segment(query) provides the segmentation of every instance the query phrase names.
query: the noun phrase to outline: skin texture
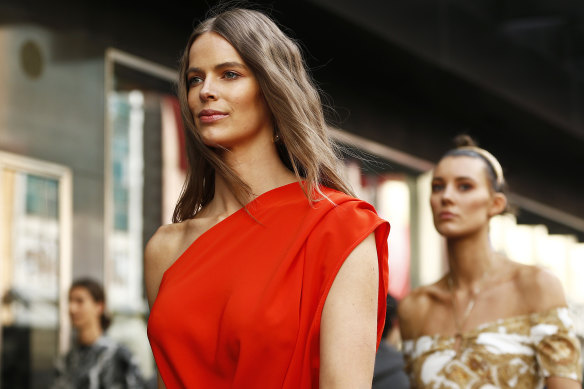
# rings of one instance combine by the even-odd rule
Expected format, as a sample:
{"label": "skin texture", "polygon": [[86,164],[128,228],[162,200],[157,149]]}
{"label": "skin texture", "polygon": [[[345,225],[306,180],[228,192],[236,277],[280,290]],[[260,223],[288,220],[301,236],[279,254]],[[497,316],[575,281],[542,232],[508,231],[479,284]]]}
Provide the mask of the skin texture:
{"label": "skin texture", "polygon": [[506,203],[502,194],[493,192],[490,188],[484,172],[484,162],[476,158],[468,157],[447,157],[437,167],[432,182],[432,192],[430,200],[435,226],[439,233],[449,239],[454,239],[465,236],[482,233],[488,226],[489,219],[502,211],[501,207]]}
{"label": "skin texture", "polygon": [[[498,319],[546,311],[566,304],[561,284],[555,276],[542,268],[520,264],[493,252],[489,242],[489,219],[505,210],[506,199],[503,194],[494,192],[487,177],[485,162],[479,159],[467,156],[450,156],[442,159],[434,170],[430,202],[436,230],[446,238],[449,267],[454,286],[454,298],[458,307],[467,307],[475,291],[481,290],[475,298],[475,304],[461,330],[465,332],[485,323],[489,323]],[[398,312],[403,339],[413,339],[421,336],[438,334],[452,336],[457,332],[452,309],[452,295],[448,286],[448,273],[435,283],[416,289],[399,304]],[[561,388],[581,388],[576,381],[552,376],[545,381],[548,389]],[[435,320],[438,316],[443,320]]]}
{"label": "skin texture", "polygon": [[[188,97],[189,106],[197,128],[201,134],[205,143],[210,146],[220,145],[233,151],[233,148],[246,148],[260,137],[266,137],[271,139],[273,127],[270,117],[270,112],[262,95],[256,78],[230,43],[216,33],[206,33],[196,39],[191,47],[189,58],[190,67],[187,71]],[[211,109],[224,113],[225,117],[211,123],[205,123],[199,115],[204,109]]]}
{"label": "skin texture", "polygon": [[320,388],[371,388],[375,358],[376,344],[376,336],[378,276],[378,266],[375,239],[372,233],[356,247],[343,264],[336,277],[325,303],[321,320],[321,337],[320,341],[321,355]]}
{"label": "skin texture", "polygon": [[104,305],[95,301],[87,289],[80,287],[75,287],[70,290],[69,295],[69,314],[72,326],[77,330],[80,343],[88,345],[92,344],[102,335],[103,331],[101,327],[100,318],[104,310]]}
{"label": "skin texture", "polygon": [[[270,113],[255,77],[234,48],[225,39],[214,33],[205,33],[196,39],[190,50],[187,78],[189,83],[188,102],[197,128],[207,145],[216,149],[223,159],[250,187],[256,197],[274,188],[297,181],[295,175],[286,168],[280,159],[273,141],[273,125]],[[374,239],[370,236],[351,253],[334,281],[324,306],[321,322],[321,388],[365,388],[371,386],[375,353],[377,309],[377,285],[378,281],[377,256]],[[148,243],[145,252],[145,280],[148,300],[151,308],[155,300],[163,274],[189,245],[211,227],[241,208],[221,176],[215,175],[215,196],[207,206],[193,219],[160,227]],[[208,108],[222,113],[221,118],[210,123],[199,117],[199,112]],[[159,388],[165,387],[159,375]]]}

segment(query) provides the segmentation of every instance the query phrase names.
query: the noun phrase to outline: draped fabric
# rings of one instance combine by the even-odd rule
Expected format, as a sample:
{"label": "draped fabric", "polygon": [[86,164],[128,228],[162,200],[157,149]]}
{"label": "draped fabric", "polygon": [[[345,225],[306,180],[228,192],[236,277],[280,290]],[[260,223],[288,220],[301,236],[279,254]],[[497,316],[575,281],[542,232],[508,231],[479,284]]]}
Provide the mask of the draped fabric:
{"label": "draped fabric", "polygon": [[149,317],[148,333],[156,363],[167,388],[317,388],[319,376],[319,339],[321,314],[329,290],[341,265],[354,248],[370,234],[375,233],[379,267],[379,277],[377,339],[378,345],[384,323],[388,273],[387,262],[387,239],[390,224],[378,217],[373,207],[367,203],[328,188],[322,188],[332,202],[325,199],[309,204],[298,182],[271,190],[258,197],[241,209],[214,226],[193,242],[165,273]]}
{"label": "draped fabric", "polygon": [[458,356],[454,349],[455,338],[445,336],[423,336],[413,340],[404,340],[403,349],[412,388],[544,388],[544,378],[552,376],[568,378],[578,381],[582,381],[582,368],[580,364],[580,346],[567,308],[563,307],[543,312],[503,319],[483,325],[462,335],[461,351]]}

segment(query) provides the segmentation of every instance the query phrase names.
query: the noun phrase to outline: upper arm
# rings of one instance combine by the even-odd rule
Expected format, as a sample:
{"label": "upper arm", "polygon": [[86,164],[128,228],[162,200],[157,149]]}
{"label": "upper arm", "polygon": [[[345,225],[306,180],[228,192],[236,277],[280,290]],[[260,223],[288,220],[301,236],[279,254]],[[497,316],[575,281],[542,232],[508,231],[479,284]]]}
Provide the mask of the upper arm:
{"label": "upper arm", "polygon": [[147,244],[144,253],[144,278],[148,303],[151,308],[156,298],[163,275],[168,266],[166,258],[169,258],[169,233],[161,226],[151,238]]}
{"label": "upper arm", "polygon": [[414,338],[414,330],[412,326],[415,322],[412,317],[414,313],[413,309],[413,299],[412,295],[408,295],[400,302],[399,302],[397,311],[400,330],[401,336],[403,340]]}
{"label": "upper arm", "polygon": [[320,388],[370,388],[373,374],[377,337],[377,326],[379,275],[378,260],[374,234],[371,234],[354,249],[344,262],[336,276],[328,294],[322,312],[320,332]]}
{"label": "upper arm", "polygon": [[[521,284],[525,298],[532,311],[537,312],[545,312],[558,307],[566,306],[567,304],[561,282],[556,276],[546,269],[538,267],[534,267],[521,276]],[[553,370],[550,376],[545,379],[547,389],[557,389],[561,388],[568,389],[580,389],[581,385],[576,380],[559,376],[554,376]],[[550,346],[541,349],[554,354],[564,360],[563,366],[567,368],[575,365],[578,369],[582,369],[577,360],[578,351],[575,358],[573,353],[569,353],[573,357],[568,358],[566,353],[561,351],[561,347],[556,350]],[[562,337],[568,334],[556,334],[548,342],[559,343],[570,342],[571,341]],[[573,365],[571,365],[566,362],[569,358]],[[578,343],[577,339],[573,338],[572,342]],[[580,345],[575,345],[576,349]]]}
{"label": "upper arm", "polygon": [[581,384],[576,381],[571,379],[560,377],[552,377],[554,376],[546,378],[546,389],[581,389]]}
{"label": "upper arm", "polygon": [[423,318],[428,308],[428,300],[422,287],[413,291],[401,301],[399,302],[397,311],[401,336],[403,340],[413,339],[419,336],[420,328],[425,322]]}

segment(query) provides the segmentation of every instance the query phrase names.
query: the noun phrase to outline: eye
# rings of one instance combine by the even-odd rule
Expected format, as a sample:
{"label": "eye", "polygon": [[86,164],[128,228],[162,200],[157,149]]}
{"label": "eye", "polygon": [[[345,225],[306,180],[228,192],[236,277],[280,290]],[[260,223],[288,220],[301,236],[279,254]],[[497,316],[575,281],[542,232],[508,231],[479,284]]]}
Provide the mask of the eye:
{"label": "eye", "polygon": [[443,184],[439,183],[432,183],[431,188],[432,192],[435,193],[440,191],[443,190],[444,186]]}
{"label": "eye", "polygon": [[458,185],[459,190],[463,191],[467,191],[471,189],[472,189],[472,185],[468,183],[462,183]]}
{"label": "eye", "polygon": [[226,79],[236,79],[240,77],[241,76],[237,73],[233,71],[226,71],[223,76]]}
{"label": "eye", "polygon": [[199,84],[204,80],[201,77],[197,76],[193,76],[189,78],[188,77],[187,84],[188,88],[190,88]]}

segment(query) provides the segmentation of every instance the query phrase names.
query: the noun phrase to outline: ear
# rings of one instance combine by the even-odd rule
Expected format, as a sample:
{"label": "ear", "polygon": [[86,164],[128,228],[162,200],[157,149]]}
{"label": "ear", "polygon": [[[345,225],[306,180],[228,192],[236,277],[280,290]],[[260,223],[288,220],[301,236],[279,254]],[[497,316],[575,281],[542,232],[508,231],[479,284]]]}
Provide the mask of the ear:
{"label": "ear", "polygon": [[492,217],[496,215],[498,215],[505,211],[507,204],[507,200],[506,196],[502,193],[497,192],[494,195],[490,210],[489,211],[489,216]]}
{"label": "ear", "polygon": [[105,304],[102,302],[101,302],[97,303],[97,304],[100,315],[104,313],[105,308]]}

